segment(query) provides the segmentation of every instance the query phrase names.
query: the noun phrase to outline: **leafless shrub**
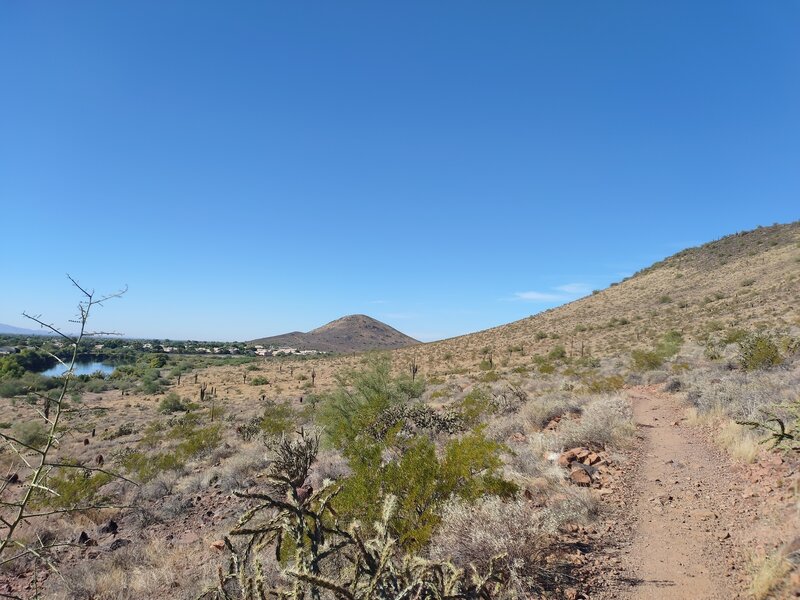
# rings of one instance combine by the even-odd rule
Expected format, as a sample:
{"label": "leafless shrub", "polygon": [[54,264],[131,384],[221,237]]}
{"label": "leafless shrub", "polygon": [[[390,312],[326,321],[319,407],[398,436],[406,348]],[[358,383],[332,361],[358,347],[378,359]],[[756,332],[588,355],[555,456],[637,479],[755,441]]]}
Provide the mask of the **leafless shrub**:
{"label": "leafless shrub", "polygon": [[557,562],[552,560],[557,551],[557,542],[554,536],[560,526],[569,521],[582,521],[586,517],[582,509],[574,510],[571,498],[553,504],[551,508],[539,509],[523,499],[507,501],[493,497],[483,499],[473,504],[455,501],[446,506],[441,525],[431,544],[430,555],[436,559],[448,559],[463,570],[474,566],[480,570],[488,568],[490,557],[501,556],[498,566],[508,578],[511,596],[525,596],[552,588],[564,576]]}
{"label": "leafless shrub", "polygon": [[559,417],[569,412],[578,411],[583,403],[580,399],[567,392],[553,392],[530,401],[520,410],[519,419],[530,429],[539,430],[546,426],[552,419]]}
{"label": "leafless shrub", "polygon": [[684,376],[687,390],[687,400],[701,413],[720,412],[735,420],[752,421],[763,417],[765,412],[777,411],[781,405],[790,403],[796,399],[796,391],[800,386],[800,362],[796,361],[783,369],[750,372],[738,371],[724,371],[719,368],[691,371]]}
{"label": "leafless shrub", "polygon": [[557,434],[557,439],[562,447],[572,447],[581,445],[597,447],[601,447],[622,443],[632,435],[634,431],[632,420],[632,414],[629,402],[622,394],[600,397],[588,404],[584,409],[580,419],[564,421],[560,424]]}

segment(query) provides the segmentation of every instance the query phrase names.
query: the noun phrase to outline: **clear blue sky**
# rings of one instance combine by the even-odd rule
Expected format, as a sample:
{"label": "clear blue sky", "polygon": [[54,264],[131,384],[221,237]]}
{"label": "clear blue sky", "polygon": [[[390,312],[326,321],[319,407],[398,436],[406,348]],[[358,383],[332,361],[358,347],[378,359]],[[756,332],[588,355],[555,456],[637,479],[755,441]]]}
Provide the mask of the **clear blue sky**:
{"label": "clear blue sky", "polygon": [[317,326],[347,313],[367,313],[425,341],[509,322],[600,288],[683,248],[743,229],[800,219],[800,4],[794,1],[442,2],[102,2],[3,2],[0,6],[0,233],[3,256],[0,274],[0,322],[26,327],[20,311],[31,310],[63,324],[77,299],[63,274],[67,272],[101,292],[129,285],[128,295],[99,312],[94,326],[145,337],[239,340]]}

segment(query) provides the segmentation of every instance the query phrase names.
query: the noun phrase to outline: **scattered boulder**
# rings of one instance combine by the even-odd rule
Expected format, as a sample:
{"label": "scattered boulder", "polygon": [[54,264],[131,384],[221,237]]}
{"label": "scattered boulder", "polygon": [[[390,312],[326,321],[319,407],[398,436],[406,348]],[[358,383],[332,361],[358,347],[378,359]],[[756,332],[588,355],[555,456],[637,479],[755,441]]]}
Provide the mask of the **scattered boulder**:
{"label": "scattered boulder", "polygon": [[110,534],[115,535],[118,531],[118,525],[113,519],[109,519],[108,523],[107,523],[99,528],[99,533],[104,534]]}
{"label": "scattered boulder", "polygon": [[559,466],[566,468],[573,462],[579,459],[579,455],[588,456],[589,450],[585,448],[573,448],[566,451],[561,454],[558,460]]}
{"label": "scattered boulder", "polygon": [[111,543],[110,548],[109,546],[110,551],[115,551],[130,544],[132,540],[126,539],[116,539]]}
{"label": "scattered boulder", "polygon": [[590,486],[593,481],[591,476],[585,469],[578,467],[574,467],[570,473],[570,479],[575,483],[582,486]]}
{"label": "scattered boulder", "polygon": [[90,546],[97,546],[97,540],[91,539],[85,531],[82,531],[78,539],[78,544],[89,547]]}
{"label": "scattered boulder", "polygon": [[225,548],[225,544],[224,540],[216,540],[210,543],[209,547],[218,550],[222,550]]}

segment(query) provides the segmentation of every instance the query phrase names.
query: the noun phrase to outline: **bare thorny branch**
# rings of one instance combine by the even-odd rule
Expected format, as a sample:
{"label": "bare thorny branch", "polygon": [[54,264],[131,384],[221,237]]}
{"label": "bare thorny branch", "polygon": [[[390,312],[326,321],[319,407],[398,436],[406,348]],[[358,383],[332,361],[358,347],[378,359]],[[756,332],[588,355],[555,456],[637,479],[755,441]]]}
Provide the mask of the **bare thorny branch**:
{"label": "bare thorny branch", "polygon": [[[51,454],[57,446],[60,435],[59,426],[64,412],[64,402],[72,380],[81,342],[85,338],[102,333],[88,331],[86,327],[93,309],[107,301],[121,296],[127,291],[127,287],[107,295],[97,297],[94,290],[89,290],[79,284],[76,279],[68,274],[68,279],[81,294],[82,298],[78,304],[78,317],[74,322],[79,326],[77,334],[69,335],[54,325],[43,320],[40,315],[33,315],[26,312],[22,313],[25,317],[69,342],[71,349],[71,358],[67,361],[59,360],[67,369],[56,398],[45,397],[45,412],[39,411],[47,426],[46,440],[41,447],[35,447],[0,431],[0,438],[32,471],[24,485],[26,489],[18,502],[2,502],[5,507],[13,507],[11,517],[3,516],[0,537],[0,565],[27,555],[34,555],[55,571],[55,566],[41,554],[38,548],[27,545],[15,538],[15,534],[20,526],[29,520],[74,510],[35,512],[30,509],[37,489],[55,493],[43,483],[52,469],[80,466],[52,461]],[[2,558],[5,552],[13,546],[23,550],[9,558]],[[100,471],[129,482],[117,474],[93,467],[91,471]],[[24,454],[26,450],[33,453],[35,457],[30,461]],[[8,488],[4,484],[0,493]]]}

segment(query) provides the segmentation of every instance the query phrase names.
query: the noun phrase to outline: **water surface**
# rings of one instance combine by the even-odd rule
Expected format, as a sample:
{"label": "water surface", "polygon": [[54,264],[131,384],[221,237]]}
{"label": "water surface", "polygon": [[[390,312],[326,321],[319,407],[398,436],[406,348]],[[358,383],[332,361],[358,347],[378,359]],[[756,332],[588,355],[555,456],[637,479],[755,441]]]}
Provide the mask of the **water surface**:
{"label": "water surface", "polygon": [[[74,375],[90,375],[99,371],[106,375],[110,375],[115,370],[115,366],[106,364],[101,362],[81,362],[74,365]],[[42,375],[51,377],[63,375],[67,370],[63,365],[59,364],[56,366],[41,373]]]}

